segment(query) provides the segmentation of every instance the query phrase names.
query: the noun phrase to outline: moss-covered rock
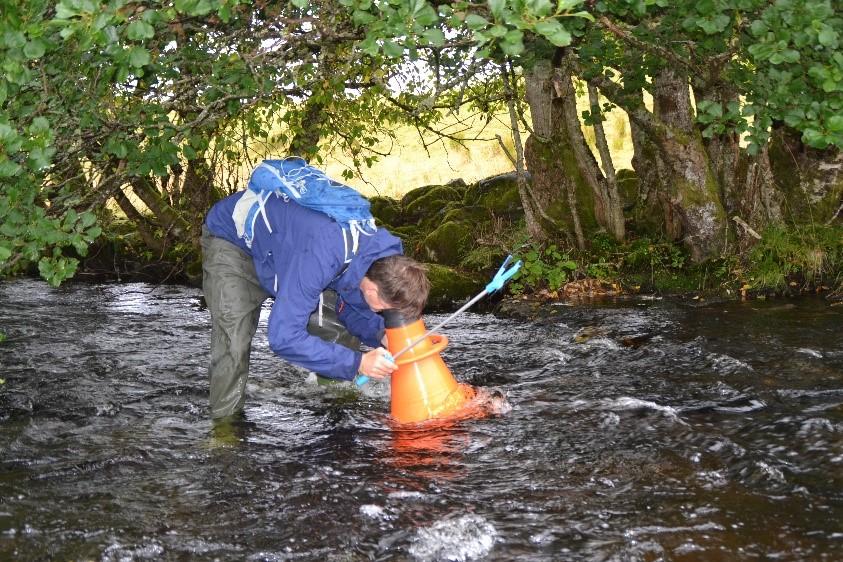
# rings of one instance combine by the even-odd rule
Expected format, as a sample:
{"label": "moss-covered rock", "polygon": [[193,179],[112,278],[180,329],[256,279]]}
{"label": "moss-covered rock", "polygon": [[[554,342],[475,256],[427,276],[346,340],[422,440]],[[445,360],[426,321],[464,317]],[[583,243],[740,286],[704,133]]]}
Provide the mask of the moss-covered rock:
{"label": "moss-covered rock", "polygon": [[431,222],[437,219],[441,220],[441,214],[447,203],[461,200],[463,196],[463,192],[461,189],[449,186],[427,186],[426,192],[416,197],[408,203],[402,203],[404,215],[407,221],[422,221]]}
{"label": "moss-covered rock", "polygon": [[467,207],[474,206],[481,206],[497,216],[505,215],[510,216],[516,215],[522,212],[520,197],[517,186],[517,175],[513,172],[490,177],[480,181],[468,187],[462,200]]}
{"label": "moss-covered rock", "polygon": [[399,202],[395,199],[387,197],[376,196],[369,198],[370,205],[370,209],[377,222],[389,226],[396,226],[401,224],[401,207]]}
{"label": "moss-covered rock", "polygon": [[442,219],[442,223],[453,222],[470,222],[476,225],[490,221],[491,216],[488,210],[480,206],[466,206],[460,202],[452,202],[447,205],[444,210],[444,215]]}
{"label": "moss-covered rock", "polygon": [[421,230],[418,225],[405,225],[396,227],[388,228],[389,232],[401,239],[404,249],[405,255],[421,261],[425,260],[421,242],[427,234],[426,231]]}
{"label": "moss-covered rock", "polygon": [[427,263],[428,277],[431,283],[431,288],[426,311],[447,310],[453,309],[455,304],[461,304],[479,292],[483,287],[483,282],[478,278],[458,271],[452,268],[436,264]]}
{"label": "moss-covered rock", "polygon": [[472,235],[471,225],[467,223],[451,221],[442,224],[425,237],[422,243],[423,253],[428,261],[450,266],[457,266],[470,247]]}

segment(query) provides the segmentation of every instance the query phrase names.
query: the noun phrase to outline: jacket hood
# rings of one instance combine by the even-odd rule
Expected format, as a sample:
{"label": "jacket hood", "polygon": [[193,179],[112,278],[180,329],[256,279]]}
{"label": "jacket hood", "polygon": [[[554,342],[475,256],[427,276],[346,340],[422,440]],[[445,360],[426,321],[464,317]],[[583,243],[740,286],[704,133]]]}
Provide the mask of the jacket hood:
{"label": "jacket hood", "polygon": [[403,246],[401,240],[382,227],[370,235],[361,235],[357,254],[352,258],[346,270],[342,273],[334,284],[341,291],[357,290],[361,281],[374,261],[381,258],[393,255],[403,254]]}

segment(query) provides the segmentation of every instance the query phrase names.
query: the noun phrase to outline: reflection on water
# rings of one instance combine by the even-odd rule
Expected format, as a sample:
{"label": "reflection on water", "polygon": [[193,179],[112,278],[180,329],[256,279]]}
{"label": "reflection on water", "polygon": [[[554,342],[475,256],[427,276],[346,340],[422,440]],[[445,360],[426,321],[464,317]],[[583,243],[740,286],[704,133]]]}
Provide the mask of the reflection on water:
{"label": "reflection on water", "polygon": [[687,307],[649,299],[556,308],[533,324],[468,313],[447,330],[451,343],[442,355],[459,380],[479,386],[498,416],[397,428],[388,418],[388,385],[370,382],[359,392],[347,386],[323,387],[309,381],[308,373],[278,361],[267,347],[264,317],[255,343],[245,416],[213,424],[207,417],[206,363],[209,321],[196,289],[142,285],[68,285],[55,290],[40,282],[24,280],[0,284],[0,329],[9,335],[0,352],[0,432],[0,559],[206,560],[733,560],[738,559],[843,560],[843,308],[817,300]]}

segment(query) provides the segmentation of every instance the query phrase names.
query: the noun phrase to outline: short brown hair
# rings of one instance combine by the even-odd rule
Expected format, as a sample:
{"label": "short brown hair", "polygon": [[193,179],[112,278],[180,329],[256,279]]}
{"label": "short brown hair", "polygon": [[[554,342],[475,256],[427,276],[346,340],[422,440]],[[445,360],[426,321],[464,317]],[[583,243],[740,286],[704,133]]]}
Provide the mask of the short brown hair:
{"label": "short brown hair", "polygon": [[430,288],[430,283],[426,274],[427,269],[423,264],[403,255],[392,255],[374,261],[365,276],[378,286],[379,297],[401,312],[407,320],[414,320],[420,318],[426,302]]}

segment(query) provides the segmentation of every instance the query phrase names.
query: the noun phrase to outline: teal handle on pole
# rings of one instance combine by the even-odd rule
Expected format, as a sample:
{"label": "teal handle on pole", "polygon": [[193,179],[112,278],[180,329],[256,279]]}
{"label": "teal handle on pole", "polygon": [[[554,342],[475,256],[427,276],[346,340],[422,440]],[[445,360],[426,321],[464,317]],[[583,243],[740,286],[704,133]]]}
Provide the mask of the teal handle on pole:
{"label": "teal handle on pole", "polygon": [[[358,387],[363,385],[367,383],[371,378],[361,373],[359,373],[355,379],[355,383]],[[389,353],[387,353],[383,356],[387,359],[392,362],[394,362],[394,357]]]}
{"label": "teal handle on pole", "polygon": [[520,260],[507,270],[506,268],[513,258],[510,254],[505,260],[491,281],[486,285],[485,290],[489,294],[502,288],[505,283],[518,272],[522,265],[522,261]]}

